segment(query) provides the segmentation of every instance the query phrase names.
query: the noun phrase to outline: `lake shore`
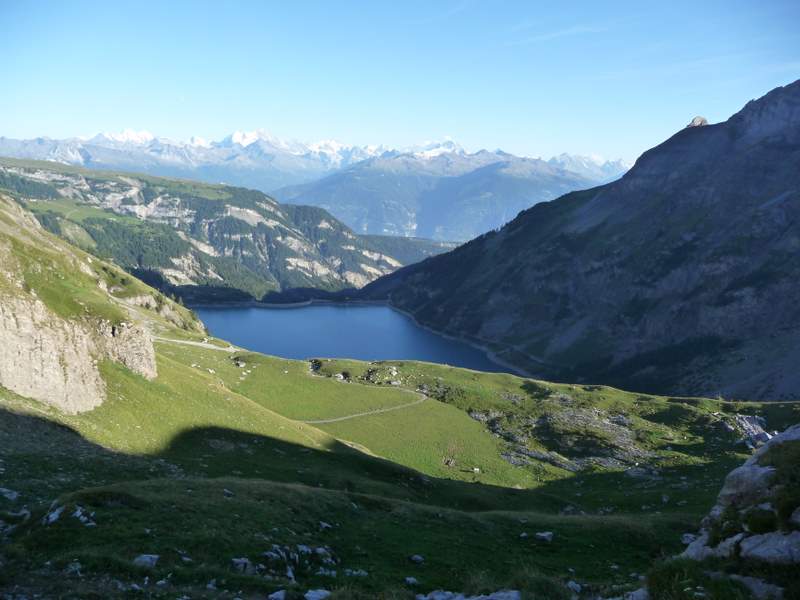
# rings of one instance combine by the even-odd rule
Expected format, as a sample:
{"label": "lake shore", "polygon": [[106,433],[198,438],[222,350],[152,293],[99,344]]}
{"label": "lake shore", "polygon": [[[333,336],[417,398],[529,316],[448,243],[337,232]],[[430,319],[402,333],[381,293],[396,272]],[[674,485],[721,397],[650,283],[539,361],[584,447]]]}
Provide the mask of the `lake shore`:
{"label": "lake shore", "polygon": [[204,303],[194,303],[186,305],[192,309],[258,308],[283,310],[300,309],[316,305],[335,306],[384,306],[410,319],[414,325],[439,337],[467,345],[483,353],[490,362],[518,376],[530,378],[534,376],[523,369],[499,357],[494,350],[485,345],[468,338],[439,331],[419,322],[414,315],[393,305],[385,300],[343,300],[309,299],[309,300],[287,303],[268,303],[255,301]]}

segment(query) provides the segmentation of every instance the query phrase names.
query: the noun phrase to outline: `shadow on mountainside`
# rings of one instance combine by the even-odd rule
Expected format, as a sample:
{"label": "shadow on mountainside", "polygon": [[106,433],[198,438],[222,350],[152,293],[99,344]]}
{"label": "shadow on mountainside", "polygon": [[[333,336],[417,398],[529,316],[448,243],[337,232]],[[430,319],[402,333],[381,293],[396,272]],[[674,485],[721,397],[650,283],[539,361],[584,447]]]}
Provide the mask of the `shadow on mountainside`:
{"label": "shadow on mountainside", "polygon": [[[314,449],[265,436],[217,427],[199,427],[179,432],[162,452],[144,456],[113,451],[90,442],[74,429],[42,417],[0,408],[0,464],[3,488],[19,494],[12,500],[0,494],[0,521],[24,507],[34,514],[0,545],[0,555],[8,558],[5,585],[24,585],[33,578],[55,582],[75,559],[90,572],[140,579],[147,573],[130,565],[134,556],[147,552],[162,555],[164,575],[175,573],[175,581],[229,581],[240,587],[266,584],[231,573],[231,557],[258,556],[273,543],[328,544],[346,566],[364,568],[388,580],[401,581],[409,572],[424,580],[426,586],[462,586],[469,573],[490,572],[504,585],[513,574],[530,568],[569,578],[566,567],[575,568],[580,577],[625,579],[630,571],[644,571],[655,558],[677,552],[681,533],[692,530],[712,504],[725,473],[740,461],[734,457],[632,477],[623,473],[586,473],[523,490],[430,477],[335,441],[327,450]],[[43,525],[42,518],[61,503],[67,507],[56,526]],[[74,515],[80,506],[97,524],[87,529]],[[407,557],[418,552],[425,557],[425,567],[411,567]],[[553,543],[535,539],[535,532],[554,531]],[[306,581],[328,587],[311,572]],[[181,552],[190,554],[194,562],[184,564]],[[69,578],[51,585],[77,585]]]}
{"label": "shadow on mountainside", "polygon": [[[367,494],[468,511],[494,511],[595,512],[597,508],[613,504],[619,507],[639,508],[650,489],[655,491],[652,498],[660,500],[660,489],[670,486],[680,489],[683,481],[711,481],[717,488],[727,470],[741,462],[735,456],[719,455],[716,462],[670,469],[655,477],[633,478],[623,472],[584,472],[571,477],[543,482],[539,487],[527,490],[431,477],[379,457],[369,455],[338,441],[325,450],[314,449],[266,436],[217,427],[194,428],[177,433],[165,450],[156,454],[132,454],[111,450],[87,440],[73,428],[42,417],[0,408],[0,455],[4,486],[19,492],[21,503],[49,502],[59,494],[79,488],[127,480],[169,477],[235,478],[268,480],[352,493]],[[695,488],[697,504],[709,507],[715,493],[702,494]],[[687,511],[670,504],[662,509],[683,513]],[[146,430],[137,429],[134,435],[146,435]],[[631,493],[638,490],[636,497],[629,499]]]}

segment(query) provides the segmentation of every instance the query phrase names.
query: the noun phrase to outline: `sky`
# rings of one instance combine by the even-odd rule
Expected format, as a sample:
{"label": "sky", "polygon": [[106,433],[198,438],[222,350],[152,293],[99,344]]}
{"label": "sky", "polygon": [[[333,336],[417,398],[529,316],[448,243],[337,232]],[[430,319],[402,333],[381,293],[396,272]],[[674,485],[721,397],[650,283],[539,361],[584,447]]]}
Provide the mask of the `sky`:
{"label": "sky", "polygon": [[450,137],[470,150],[499,148],[516,154],[547,157],[563,152],[632,160],[700,115],[712,122],[725,120],[748,101],[800,77],[800,4],[797,0],[656,2],[565,2],[481,0],[322,2],[94,1],[0,0],[0,136],[17,138],[82,136],[131,128],[174,139],[220,139],[233,131],[263,128],[280,137],[309,141],[332,139],[354,144],[380,144],[397,147]]}

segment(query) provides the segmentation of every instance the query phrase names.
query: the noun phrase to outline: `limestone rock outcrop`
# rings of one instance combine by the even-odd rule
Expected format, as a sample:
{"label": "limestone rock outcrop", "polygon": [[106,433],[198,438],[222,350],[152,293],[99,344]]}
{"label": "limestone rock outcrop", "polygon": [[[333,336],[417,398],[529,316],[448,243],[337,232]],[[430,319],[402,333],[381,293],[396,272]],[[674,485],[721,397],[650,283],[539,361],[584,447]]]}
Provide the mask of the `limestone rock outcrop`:
{"label": "limestone rock outcrop", "polygon": [[41,301],[2,296],[0,300],[0,385],[20,395],[32,398],[54,406],[69,414],[90,410],[101,404],[105,397],[105,386],[94,360],[94,343],[91,336],[79,324],[56,318]]}
{"label": "limestone rock outcrop", "polygon": [[90,410],[100,405],[106,397],[105,385],[98,369],[98,360],[110,359],[149,379],[157,377],[155,354],[150,334],[143,326],[125,323],[118,325],[86,319],[73,320],[60,318],[51,311],[39,299],[0,295],[0,385],[18,394],[53,406],[69,414],[73,414]]}

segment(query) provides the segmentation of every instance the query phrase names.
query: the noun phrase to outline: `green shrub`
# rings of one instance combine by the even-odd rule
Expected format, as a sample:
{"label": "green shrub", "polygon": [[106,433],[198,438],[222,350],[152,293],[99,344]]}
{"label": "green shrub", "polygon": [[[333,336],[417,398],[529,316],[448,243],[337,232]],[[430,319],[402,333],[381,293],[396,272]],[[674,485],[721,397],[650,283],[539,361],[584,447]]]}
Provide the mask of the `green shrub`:
{"label": "green shrub", "polygon": [[647,580],[652,600],[696,600],[700,592],[706,600],[749,600],[750,594],[739,584],[726,578],[713,578],[706,574],[706,569],[696,561],[676,559],[658,563],[649,574]]}

